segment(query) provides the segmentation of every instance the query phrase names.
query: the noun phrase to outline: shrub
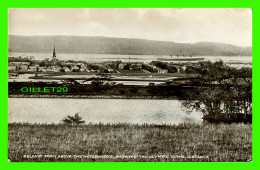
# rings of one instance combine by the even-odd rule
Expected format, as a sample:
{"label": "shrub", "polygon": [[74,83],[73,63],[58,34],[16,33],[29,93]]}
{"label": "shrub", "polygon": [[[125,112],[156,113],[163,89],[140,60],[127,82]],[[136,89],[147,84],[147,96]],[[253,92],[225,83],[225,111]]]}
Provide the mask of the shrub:
{"label": "shrub", "polygon": [[81,119],[83,118],[79,116],[79,113],[77,113],[73,116],[67,115],[62,121],[63,123],[68,124],[81,124],[85,123],[85,121]]}

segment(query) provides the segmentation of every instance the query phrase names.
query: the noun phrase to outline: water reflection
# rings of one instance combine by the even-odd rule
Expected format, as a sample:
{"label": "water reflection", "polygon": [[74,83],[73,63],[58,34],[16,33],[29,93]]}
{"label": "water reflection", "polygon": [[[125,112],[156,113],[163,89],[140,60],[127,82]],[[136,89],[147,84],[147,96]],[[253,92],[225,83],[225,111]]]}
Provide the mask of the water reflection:
{"label": "water reflection", "polygon": [[18,122],[41,123],[59,123],[67,115],[73,115],[78,112],[88,124],[89,122],[96,123],[102,122],[105,123],[117,123],[121,122],[142,124],[143,123],[168,124],[177,124],[186,122],[201,123],[202,121],[202,113],[194,111],[191,113],[186,113],[186,108],[181,107],[181,102],[177,100],[148,100],[126,99],[73,99],[29,98],[9,98],[8,110],[8,122]]}

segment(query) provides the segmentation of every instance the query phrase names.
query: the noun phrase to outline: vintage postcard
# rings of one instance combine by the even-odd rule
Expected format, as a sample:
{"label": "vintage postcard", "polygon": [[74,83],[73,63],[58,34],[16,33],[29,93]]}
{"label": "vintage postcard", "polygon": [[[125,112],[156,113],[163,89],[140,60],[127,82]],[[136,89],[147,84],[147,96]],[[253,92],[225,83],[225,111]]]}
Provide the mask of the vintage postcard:
{"label": "vintage postcard", "polygon": [[252,161],[252,10],[248,8],[143,8],[10,8],[8,16],[8,156],[9,162],[247,162]]}

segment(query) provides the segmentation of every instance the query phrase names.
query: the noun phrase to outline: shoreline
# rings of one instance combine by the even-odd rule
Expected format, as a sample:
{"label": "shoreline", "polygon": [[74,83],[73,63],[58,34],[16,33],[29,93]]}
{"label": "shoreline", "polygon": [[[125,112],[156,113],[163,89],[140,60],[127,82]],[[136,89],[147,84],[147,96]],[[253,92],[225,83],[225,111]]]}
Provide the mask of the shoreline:
{"label": "shoreline", "polygon": [[146,99],[165,100],[179,100],[178,98],[173,96],[169,97],[161,96],[127,96],[109,95],[111,96],[105,95],[8,95],[8,98],[64,98],[81,99],[116,99]]}

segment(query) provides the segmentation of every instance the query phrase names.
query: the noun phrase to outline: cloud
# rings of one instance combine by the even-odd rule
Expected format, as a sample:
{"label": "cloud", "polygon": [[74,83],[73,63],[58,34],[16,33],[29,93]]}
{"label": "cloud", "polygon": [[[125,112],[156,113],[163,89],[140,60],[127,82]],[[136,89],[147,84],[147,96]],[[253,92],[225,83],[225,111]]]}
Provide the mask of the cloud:
{"label": "cloud", "polygon": [[24,35],[71,35],[94,36],[124,37],[133,38],[141,38],[168,41],[185,42],[211,41],[228,43],[246,46],[252,45],[252,12],[250,8],[205,8],[201,9],[197,8],[47,8],[31,8],[27,9],[19,8],[9,9],[9,34]]}

